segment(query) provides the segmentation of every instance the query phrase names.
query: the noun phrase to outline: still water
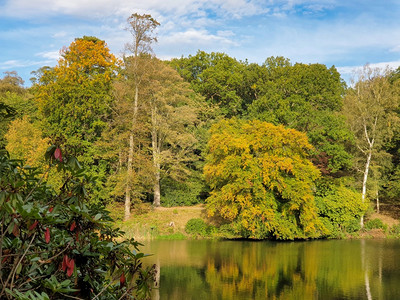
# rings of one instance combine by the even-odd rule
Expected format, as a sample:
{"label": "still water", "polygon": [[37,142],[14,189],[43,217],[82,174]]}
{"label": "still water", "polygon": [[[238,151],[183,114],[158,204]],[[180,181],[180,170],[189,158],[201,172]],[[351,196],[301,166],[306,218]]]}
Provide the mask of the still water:
{"label": "still water", "polygon": [[186,240],[184,241],[156,241],[146,242],[142,250],[153,255],[144,259],[145,264],[156,264],[159,268],[159,289],[154,290],[153,299],[165,300],[170,299],[214,299],[218,300],[227,299],[324,299],[400,299],[400,240],[339,240],[296,242],[242,241],[222,241]]}

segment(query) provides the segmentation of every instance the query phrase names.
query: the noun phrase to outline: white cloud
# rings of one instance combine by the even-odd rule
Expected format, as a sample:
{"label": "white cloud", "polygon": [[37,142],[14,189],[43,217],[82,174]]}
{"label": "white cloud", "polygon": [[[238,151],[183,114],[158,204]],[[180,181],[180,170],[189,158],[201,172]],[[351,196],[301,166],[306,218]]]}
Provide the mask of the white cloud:
{"label": "white cloud", "polygon": [[172,14],[178,16],[190,14],[201,16],[206,10],[219,8],[220,11],[215,13],[224,15],[228,14],[235,17],[247,16],[254,14],[259,14],[263,12],[263,1],[249,0],[211,0],[207,1],[191,0],[172,0],[168,1],[162,0],[133,1],[121,0],[71,0],[67,1],[63,0],[7,0],[3,6],[0,6],[1,15],[18,17],[26,19],[35,16],[48,16],[60,14],[78,16],[76,17],[95,18],[116,15],[126,17],[135,12],[141,13],[150,12],[157,14],[170,15]]}
{"label": "white cloud", "polygon": [[161,37],[159,40],[161,46],[164,45],[179,45],[180,47],[186,44],[194,45],[199,48],[212,45],[216,43],[220,46],[237,45],[237,43],[229,39],[226,34],[218,35],[211,34],[206,30],[189,29],[182,32],[175,32],[168,36]]}
{"label": "white cloud", "polygon": [[41,61],[23,60],[6,60],[8,61],[0,62],[0,70],[12,70],[16,68],[22,68],[34,66],[41,65],[41,66],[46,64],[50,61]]}
{"label": "white cloud", "polygon": [[53,51],[40,52],[34,55],[37,56],[42,57],[47,59],[57,61],[60,57],[60,51],[59,50]]}
{"label": "white cloud", "polygon": [[[377,69],[384,70],[388,69],[393,70],[397,69],[400,65],[400,60],[396,60],[398,61],[381,62],[375,63],[368,63],[368,66],[373,69]],[[348,66],[338,67],[337,69],[341,74],[352,75],[356,74],[357,73],[363,69],[365,65],[361,65],[357,66]]]}

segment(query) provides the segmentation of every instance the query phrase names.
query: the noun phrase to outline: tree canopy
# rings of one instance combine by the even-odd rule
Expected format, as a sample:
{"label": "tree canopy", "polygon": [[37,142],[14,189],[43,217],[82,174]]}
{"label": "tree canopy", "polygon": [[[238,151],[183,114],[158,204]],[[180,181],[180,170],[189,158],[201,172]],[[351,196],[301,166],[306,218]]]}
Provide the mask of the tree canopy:
{"label": "tree canopy", "polygon": [[211,188],[210,196],[207,200],[208,211],[210,215],[218,214],[227,220],[237,223],[243,230],[246,236],[260,238],[272,237],[278,239],[290,239],[320,236],[323,231],[323,227],[319,222],[313,195],[313,189],[314,181],[320,176],[319,172],[307,158],[309,152],[312,148],[307,139],[306,135],[297,131],[257,120],[252,121],[232,120],[222,120],[212,127],[204,171],[207,181]]}

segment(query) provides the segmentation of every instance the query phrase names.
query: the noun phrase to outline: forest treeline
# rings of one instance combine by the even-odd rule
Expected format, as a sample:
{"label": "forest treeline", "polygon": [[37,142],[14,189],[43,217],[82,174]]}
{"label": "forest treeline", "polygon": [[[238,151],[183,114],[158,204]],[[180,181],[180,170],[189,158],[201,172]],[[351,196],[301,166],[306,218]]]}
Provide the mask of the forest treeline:
{"label": "forest treeline", "polygon": [[[400,193],[399,85],[400,71],[376,69],[366,66],[356,74],[351,85],[346,84],[334,66],[328,67],[322,64],[293,63],[285,57],[269,57],[261,64],[238,60],[226,54],[200,51],[193,55],[162,62],[152,51],[152,46],[157,40],[154,31],[160,24],[150,16],[134,14],[127,20],[132,38],[127,45],[125,55],[120,59],[110,52],[105,41],[86,36],[77,39],[61,50],[61,58],[55,67],[43,67],[33,73],[32,87],[24,88],[22,79],[14,71],[6,72],[0,82],[0,147],[6,149],[10,155],[44,171],[44,154],[49,145],[57,145],[66,156],[75,155],[94,180],[89,192],[92,202],[108,203],[117,201],[125,203],[125,218],[129,218],[131,208],[141,202],[152,202],[154,206],[190,205],[205,202],[210,216],[221,217],[232,230],[244,237],[283,239],[331,237],[361,229],[366,211],[374,204],[379,209],[379,201],[397,201]],[[52,172],[48,173],[48,181],[56,190],[61,189],[62,177]]]}

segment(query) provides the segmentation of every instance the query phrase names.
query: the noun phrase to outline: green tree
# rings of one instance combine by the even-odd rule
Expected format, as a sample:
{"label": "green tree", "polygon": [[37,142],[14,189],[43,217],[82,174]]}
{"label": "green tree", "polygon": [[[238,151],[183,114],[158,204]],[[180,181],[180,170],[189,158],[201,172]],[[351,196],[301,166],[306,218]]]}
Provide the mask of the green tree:
{"label": "green tree", "polygon": [[176,71],[161,61],[154,60],[153,70],[155,71],[151,83],[149,102],[151,126],[151,144],[154,173],[154,184],[153,193],[154,195],[153,206],[160,206],[161,202],[161,194],[160,183],[163,176],[167,176],[176,181],[182,181],[188,177],[191,173],[187,166],[195,160],[194,147],[197,142],[194,133],[195,124],[198,122],[196,108],[196,95],[182,79]]}
{"label": "green tree", "polygon": [[282,126],[275,126],[269,123],[258,121],[243,121],[234,119],[221,121],[212,127],[204,171],[207,181],[211,188],[211,193],[207,201],[208,212],[210,216],[217,214],[229,221],[236,223],[246,237],[286,239],[317,237],[325,230],[318,219],[313,193],[314,182],[319,176],[319,172],[307,158],[308,154],[312,148],[304,134],[292,129],[286,129]]}
{"label": "green tree", "polygon": [[[355,136],[357,149],[358,151],[356,158],[361,170],[362,176],[362,201],[366,202],[367,191],[370,168],[377,156],[382,156],[385,144],[391,140],[396,128],[399,124],[399,118],[397,112],[399,105],[399,88],[398,83],[391,84],[390,81],[388,70],[383,71],[379,69],[374,69],[366,65],[359,74],[353,88],[349,89],[344,100],[344,112],[347,117],[347,122]],[[363,215],[360,222],[363,227]]]}
{"label": "green tree", "polygon": [[224,116],[229,117],[242,115],[246,110],[246,105],[252,101],[254,96],[251,89],[251,78],[247,69],[248,65],[247,62],[241,62],[223,53],[215,53],[213,52],[209,54],[203,51],[198,51],[195,56],[188,55],[188,58],[172,59],[171,64],[179,73],[183,78],[189,82],[194,90],[204,96],[208,103],[217,105],[220,109],[220,113]]}
{"label": "green tree", "polygon": [[344,83],[335,67],[328,68],[320,64],[312,64],[308,65],[296,63],[292,65],[289,60],[282,57],[269,57],[263,65],[257,82],[253,87],[257,97],[249,107],[249,117],[272,123],[276,125],[281,124],[306,133],[310,142],[315,148],[313,159],[314,164],[318,166],[323,174],[333,174],[339,171],[347,169],[351,166],[351,157],[347,149],[353,137],[346,126],[341,110],[343,105]]}

